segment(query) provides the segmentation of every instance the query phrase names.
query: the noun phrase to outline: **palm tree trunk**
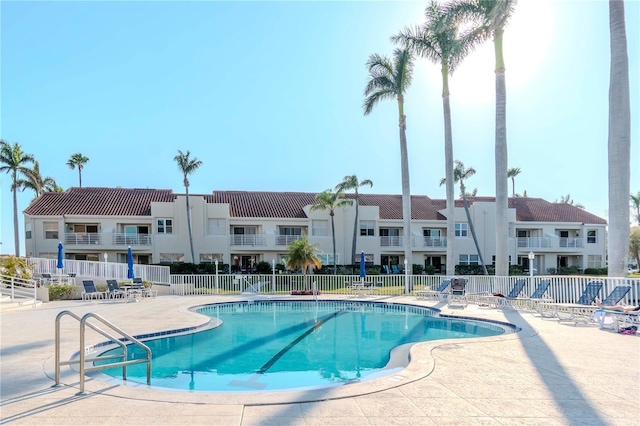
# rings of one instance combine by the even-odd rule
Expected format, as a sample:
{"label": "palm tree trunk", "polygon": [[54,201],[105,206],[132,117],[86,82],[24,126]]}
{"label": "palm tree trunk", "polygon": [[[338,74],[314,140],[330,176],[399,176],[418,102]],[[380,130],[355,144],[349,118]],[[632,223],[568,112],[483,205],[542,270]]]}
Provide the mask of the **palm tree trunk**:
{"label": "palm tree trunk", "polygon": [[14,231],[14,245],[16,258],[20,256],[20,245],[19,234],[20,236],[19,227],[18,213],[17,194],[17,189],[16,185],[17,175],[14,171],[12,178],[13,185],[13,209]]}
{"label": "palm tree trunk", "polygon": [[627,45],[625,22],[624,2],[620,0],[609,0],[610,24],[610,41],[611,59],[609,101],[608,164],[609,202],[608,277],[626,277],[628,272],[626,266],[629,249],[629,211],[628,204],[630,189],[630,96]]}
{"label": "palm tree trunk", "polygon": [[445,170],[446,206],[447,224],[446,275],[451,276],[455,275],[455,251],[454,247],[455,235],[455,215],[454,184],[454,162],[452,136],[451,116],[450,103],[448,84],[448,68],[442,66],[443,90],[443,103],[444,123],[445,145]]}
{"label": "palm tree trunk", "polygon": [[484,275],[488,275],[488,274],[478,242],[473,224],[471,217],[466,196],[466,189],[461,179],[461,190],[463,197],[463,202],[465,211],[469,225],[470,231],[476,247],[481,265],[482,265]]}
{"label": "palm tree trunk", "polygon": [[[406,135],[406,117],[403,113],[403,100],[400,96],[398,100],[400,116],[399,128],[400,138],[401,162],[402,188],[403,219],[404,225],[404,252],[408,268],[412,266],[411,228],[411,203],[408,158]],[[406,282],[405,289],[405,293],[409,292],[409,286]]]}
{"label": "palm tree trunk", "polygon": [[496,58],[496,113],[495,146],[496,215],[496,259],[495,276],[508,276],[509,270],[508,237],[509,224],[507,215],[508,207],[508,166],[506,120],[506,100],[505,71],[502,52],[502,31],[495,31],[494,36],[494,43]]}
{"label": "palm tree trunk", "polygon": [[333,253],[333,263],[334,275],[338,274],[337,273],[336,258],[335,260],[336,246],[335,230],[334,219],[334,215],[333,210],[330,214],[331,218],[332,233]]}
{"label": "palm tree trunk", "polygon": [[[356,185],[355,192],[355,215],[353,235],[351,253],[351,262],[352,274],[355,270],[355,256],[357,240],[358,222],[359,212],[358,193],[358,189]],[[357,186],[357,181],[356,184]]]}
{"label": "palm tree trunk", "polygon": [[[193,246],[192,229],[191,224],[190,205],[189,200],[188,183],[185,183],[186,203],[186,208],[188,228],[189,239],[191,258],[191,262],[196,264],[195,259]],[[186,177],[185,180],[186,182]]]}
{"label": "palm tree trunk", "polygon": [[82,186],[81,171],[81,167],[79,164],[78,168],[79,178],[79,185],[80,189]]}

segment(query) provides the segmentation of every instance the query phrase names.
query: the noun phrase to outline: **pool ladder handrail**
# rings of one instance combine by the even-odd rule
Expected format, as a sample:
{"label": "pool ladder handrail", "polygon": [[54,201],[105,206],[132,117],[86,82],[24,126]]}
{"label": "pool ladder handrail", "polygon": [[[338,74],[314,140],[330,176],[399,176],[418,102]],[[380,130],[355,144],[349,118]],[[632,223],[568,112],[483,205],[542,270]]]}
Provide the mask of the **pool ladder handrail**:
{"label": "pool ladder handrail", "polygon": [[[99,315],[94,313],[87,313],[82,318],[68,310],[60,312],[56,317],[55,324],[55,386],[60,385],[60,366],[65,365],[72,365],[79,364],[80,384],[80,394],[84,394],[85,380],[85,373],[95,371],[122,366],[123,370],[122,375],[124,380],[126,380],[126,366],[146,362],[147,364],[147,385],[150,385],[151,373],[151,360],[152,356],[151,349],[146,345]],[[78,360],[60,361],[60,322],[61,318],[68,315],[80,322],[80,347]],[[88,327],[120,346],[123,351],[121,355],[117,354],[113,355],[105,355],[92,358],[86,358],[85,337],[85,328]],[[104,331],[88,321],[90,318],[94,318],[118,333],[126,340],[128,340],[144,349],[146,353],[146,358],[127,360],[127,349],[125,343],[120,339]],[[87,367],[86,363],[95,361],[116,358],[124,359],[123,361],[94,366]]]}

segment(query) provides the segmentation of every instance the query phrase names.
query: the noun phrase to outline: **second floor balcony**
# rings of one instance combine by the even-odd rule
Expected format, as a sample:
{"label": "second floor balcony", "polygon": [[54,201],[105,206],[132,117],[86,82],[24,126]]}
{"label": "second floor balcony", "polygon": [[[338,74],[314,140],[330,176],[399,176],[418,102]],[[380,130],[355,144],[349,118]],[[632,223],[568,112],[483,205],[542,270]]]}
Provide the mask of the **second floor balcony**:
{"label": "second floor balcony", "polygon": [[230,235],[230,246],[266,246],[266,234],[237,234],[235,235]]}
{"label": "second floor balcony", "polygon": [[70,232],[64,234],[64,245],[91,245],[102,244],[102,233],[80,233]]}
{"label": "second floor balcony", "polygon": [[447,246],[447,242],[446,237],[430,237],[426,236],[424,237],[423,238],[423,246],[426,247],[445,247]]}
{"label": "second floor balcony", "polygon": [[100,233],[68,232],[64,234],[64,244],[72,246],[97,245],[130,246],[151,246],[153,242],[153,235],[145,234],[117,233]]}
{"label": "second floor balcony", "polygon": [[287,246],[291,244],[293,242],[302,239],[302,235],[277,235],[275,241],[276,245],[278,245],[283,246],[281,245]]}

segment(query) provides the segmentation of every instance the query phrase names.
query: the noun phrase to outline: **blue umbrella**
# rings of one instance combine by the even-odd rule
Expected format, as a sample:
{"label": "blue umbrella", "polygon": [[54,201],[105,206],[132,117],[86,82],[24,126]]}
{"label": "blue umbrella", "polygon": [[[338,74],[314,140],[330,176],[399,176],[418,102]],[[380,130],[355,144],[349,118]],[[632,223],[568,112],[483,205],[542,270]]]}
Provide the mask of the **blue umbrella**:
{"label": "blue umbrella", "polygon": [[127,278],[130,279],[136,278],[135,277],[133,265],[133,257],[131,247],[128,247],[127,256],[127,263],[128,265]]}
{"label": "blue umbrella", "polygon": [[360,263],[360,277],[363,281],[366,276],[365,263],[365,258],[364,251],[361,252]]}
{"label": "blue umbrella", "polygon": [[56,268],[61,269],[65,268],[64,267],[63,260],[63,246],[61,242],[59,242],[58,249],[57,259],[57,263]]}

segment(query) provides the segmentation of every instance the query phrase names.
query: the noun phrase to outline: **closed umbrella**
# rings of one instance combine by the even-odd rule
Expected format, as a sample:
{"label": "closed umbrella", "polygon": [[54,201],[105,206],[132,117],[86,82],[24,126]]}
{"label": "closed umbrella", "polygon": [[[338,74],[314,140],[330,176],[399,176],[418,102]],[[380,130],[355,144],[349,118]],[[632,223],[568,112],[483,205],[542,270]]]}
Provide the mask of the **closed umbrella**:
{"label": "closed umbrella", "polygon": [[132,279],[135,278],[133,263],[133,257],[131,247],[128,247],[127,256],[127,262],[128,266],[127,277],[128,279]]}
{"label": "closed umbrella", "polygon": [[366,277],[365,262],[365,258],[364,251],[361,252],[360,263],[360,277],[362,282],[364,282],[364,278]]}
{"label": "closed umbrella", "polygon": [[56,268],[61,269],[65,268],[64,267],[63,260],[63,246],[61,242],[59,242],[58,248],[57,259],[57,263]]}

